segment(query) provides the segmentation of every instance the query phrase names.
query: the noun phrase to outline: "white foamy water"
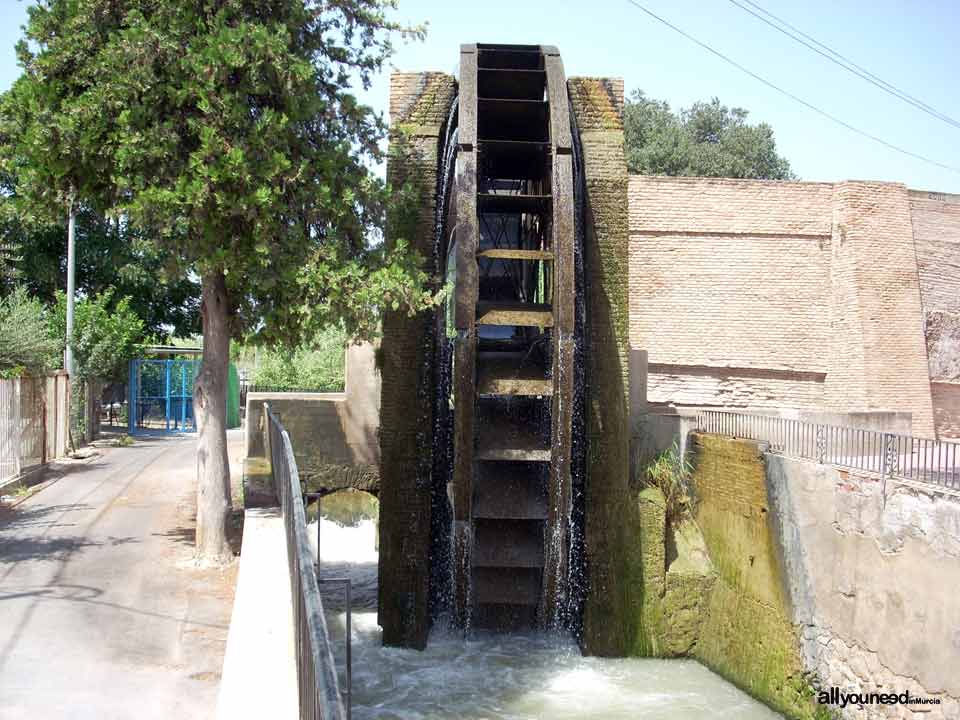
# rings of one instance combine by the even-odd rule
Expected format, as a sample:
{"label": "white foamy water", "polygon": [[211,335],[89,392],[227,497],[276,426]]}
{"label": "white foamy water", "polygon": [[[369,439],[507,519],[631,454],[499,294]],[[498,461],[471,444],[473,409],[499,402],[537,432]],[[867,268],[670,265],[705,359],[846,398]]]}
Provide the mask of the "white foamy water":
{"label": "white foamy water", "polygon": [[[378,562],[378,553],[376,546],[377,525],[374,519],[363,519],[354,526],[345,526],[321,516],[320,522],[319,541],[321,548],[320,557],[321,563],[348,563],[361,564]],[[315,557],[317,552],[317,522],[308,522],[308,533]]]}
{"label": "white foamy water", "polygon": [[[534,633],[503,635],[479,632],[466,640],[462,632],[436,627],[424,652],[383,647],[376,619],[376,576],[375,523],[364,519],[350,528],[321,517],[321,578],[348,575],[354,580],[353,627],[353,717],[357,720],[438,720],[449,718],[472,720],[606,719],[680,720],[736,718],[746,720],[768,720],[781,717],[693,660],[609,659],[583,657],[570,639]],[[342,587],[330,585],[322,590],[335,657],[343,674],[345,622]],[[334,495],[323,501],[335,508]],[[311,525],[311,533],[315,538],[316,524]]]}

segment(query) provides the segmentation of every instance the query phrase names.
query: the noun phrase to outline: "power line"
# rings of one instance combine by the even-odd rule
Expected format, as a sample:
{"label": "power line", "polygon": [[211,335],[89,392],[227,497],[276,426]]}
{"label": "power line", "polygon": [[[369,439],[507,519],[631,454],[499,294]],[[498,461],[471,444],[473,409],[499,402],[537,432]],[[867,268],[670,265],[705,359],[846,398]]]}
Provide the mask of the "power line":
{"label": "power line", "polygon": [[826,111],[804,100],[745,67],[661,17],[652,12],[635,0],[626,0],[631,4],[643,12],[724,61],[769,87],[835,123],[853,132],[870,139],[888,148],[900,153],[953,172],[960,173],[960,168],[945,164],[908,150],[888,142],[868,132],[855,127]]}
{"label": "power line", "polygon": [[735,0],[728,0],[734,5],[790,38],[842,68],[879,88],[885,92],[930,115],[948,124],[960,129],[960,122],[937,110],[928,104],[916,98],[858,65],[838,52],[818,41],[789,23],[763,8],[750,0],[743,0],[749,5],[775,21],[773,22]]}

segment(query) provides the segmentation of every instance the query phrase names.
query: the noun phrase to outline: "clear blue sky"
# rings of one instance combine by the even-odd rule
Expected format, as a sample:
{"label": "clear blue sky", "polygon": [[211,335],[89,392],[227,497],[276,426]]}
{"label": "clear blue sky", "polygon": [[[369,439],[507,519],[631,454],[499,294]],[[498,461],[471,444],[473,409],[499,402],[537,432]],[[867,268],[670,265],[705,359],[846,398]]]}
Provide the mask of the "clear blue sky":
{"label": "clear blue sky", "polygon": [[[460,42],[551,44],[560,48],[568,75],[623,76],[628,92],[637,88],[678,108],[712,96],[749,110],[753,121],[767,121],[774,129],[779,148],[803,180],[877,179],[904,182],[911,188],[960,193],[960,175],[899,154],[836,125],[729,66],[646,15],[625,0],[482,0],[473,3],[432,0],[401,0],[397,20],[430,23],[425,43],[399,44],[391,64],[399,70],[455,71]],[[725,0],[637,0],[657,14],[787,90],[869,133],[945,164],[960,167],[960,130],[909,106],[812,53]],[[953,0],[909,2],[905,0],[808,0],[754,0],[757,4],[847,56],[861,66],[945,114],[960,121],[960,97],[955,80],[960,61],[960,4]],[[27,12],[23,0],[0,0],[4,15],[0,35],[0,89],[6,89],[19,73],[12,50]],[[362,97],[377,109],[386,112],[389,75],[386,71]]]}

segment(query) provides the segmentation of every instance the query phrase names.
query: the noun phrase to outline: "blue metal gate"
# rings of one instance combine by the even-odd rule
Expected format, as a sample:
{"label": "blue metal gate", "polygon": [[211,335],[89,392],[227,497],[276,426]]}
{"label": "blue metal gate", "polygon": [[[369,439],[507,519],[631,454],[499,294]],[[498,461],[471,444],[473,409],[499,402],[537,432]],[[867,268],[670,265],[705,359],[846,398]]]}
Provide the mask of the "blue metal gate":
{"label": "blue metal gate", "polygon": [[130,434],[153,431],[170,432],[190,432],[196,430],[192,400],[194,380],[199,369],[200,362],[196,360],[170,359],[149,360],[137,359],[130,362],[129,405],[128,421]]}

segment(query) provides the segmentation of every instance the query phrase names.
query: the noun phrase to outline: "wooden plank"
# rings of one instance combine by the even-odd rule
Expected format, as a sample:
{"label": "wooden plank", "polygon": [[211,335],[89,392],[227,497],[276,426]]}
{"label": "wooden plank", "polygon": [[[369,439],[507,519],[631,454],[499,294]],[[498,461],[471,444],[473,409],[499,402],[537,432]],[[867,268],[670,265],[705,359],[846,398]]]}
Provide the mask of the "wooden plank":
{"label": "wooden plank", "polygon": [[476,257],[479,234],[479,223],[477,213],[476,186],[476,151],[461,151],[457,157],[455,184],[456,192],[454,199],[457,209],[456,242],[455,246],[456,278],[454,304],[454,325],[459,330],[472,331],[475,323],[479,281]]}
{"label": "wooden plank", "polygon": [[524,260],[525,261],[553,261],[554,253],[550,251],[515,249],[488,249],[478,252],[478,257],[493,259]]}
{"label": "wooden plank", "polygon": [[478,69],[478,96],[488,98],[497,97],[521,99],[543,100],[545,96],[545,74],[542,70],[504,69]]}
{"label": "wooden plank", "polygon": [[462,150],[471,150],[475,148],[477,136],[477,50],[475,44],[461,44],[460,57],[459,101],[458,136],[458,144]]}
{"label": "wooden plank", "polygon": [[528,466],[497,462],[498,463],[482,463],[480,471],[475,485],[473,507],[474,518],[532,520],[546,520],[548,515],[546,489],[538,471],[531,470]]}
{"label": "wooden plank", "polygon": [[453,578],[453,610],[455,621],[460,627],[468,627],[470,623],[470,586],[471,582],[470,563],[470,556],[472,545],[472,523],[468,521],[453,521],[453,545],[452,560],[454,569]]}
{"label": "wooden plank", "polygon": [[553,303],[554,318],[552,375],[554,384],[551,414],[551,444],[553,455],[548,486],[548,503],[547,538],[539,619],[543,627],[557,627],[564,616],[568,593],[567,582],[569,562],[569,529],[572,506],[572,477],[570,472],[572,451],[572,424],[575,341],[575,237],[572,144],[566,84],[562,62],[558,55],[551,54],[546,57],[547,82],[550,105],[551,139],[554,149],[552,157],[551,182],[554,199],[551,244],[555,253]]}
{"label": "wooden plank", "polygon": [[522,568],[541,568],[543,564],[544,542],[542,524],[538,522],[507,520],[482,520],[475,523],[473,550],[471,560],[473,567]]}
{"label": "wooden plank", "polygon": [[489,302],[477,302],[477,324],[488,325],[544,327],[552,327],[554,320],[554,315],[549,305],[517,302]]}
{"label": "wooden plank", "polygon": [[477,388],[478,394],[482,396],[499,395],[508,396],[550,396],[553,392],[553,381],[546,377],[545,370],[530,363],[522,364],[514,360],[486,360],[479,363]]}
{"label": "wooden plank", "polygon": [[454,413],[454,437],[453,506],[454,519],[458,521],[468,521],[471,517],[471,505],[474,471],[475,387],[476,337],[474,333],[462,333],[454,340],[454,375],[453,379]]}
{"label": "wooden plank", "polygon": [[525,213],[544,213],[549,211],[551,202],[551,195],[517,194],[503,194],[483,193],[478,196],[478,203],[479,211],[483,213],[508,214]]}
{"label": "wooden plank", "polygon": [[537,433],[526,427],[495,425],[491,422],[480,425],[477,435],[477,447],[475,456],[477,460],[498,461],[532,461],[549,462],[551,458],[551,450],[548,442],[540,437]]}
{"label": "wooden plank", "polygon": [[476,568],[473,572],[473,588],[475,603],[483,604],[537,605],[539,592],[539,570],[529,569],[520,568],[506,571],[501,569],[485,568]]}
{"label": "wooden plank", "polygon": [[564,72],[562,60],[558,54],[547,54],[545,58],[545,66],[547,74],[547,95],[550,107],[550,133],[555,155],[572,153],[572,138],[569,114],[569,105],[566,80]]}
{"label": "wooden plank", "polygon": [[552,172],[552,181],[555,191],[554,213],[553,211],[551,245],[555,254],[553,304],[555,325],[562,333],[573,334],[575,322],[575,286],[574,265],[575,261],[574,250],[575,235],[572,155],[554,157]]}

